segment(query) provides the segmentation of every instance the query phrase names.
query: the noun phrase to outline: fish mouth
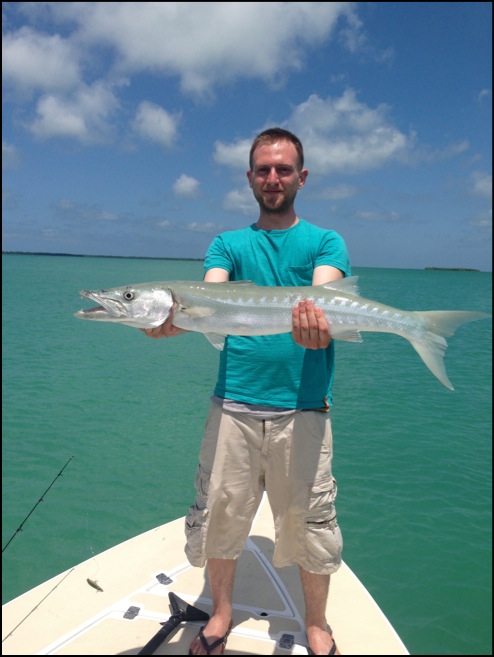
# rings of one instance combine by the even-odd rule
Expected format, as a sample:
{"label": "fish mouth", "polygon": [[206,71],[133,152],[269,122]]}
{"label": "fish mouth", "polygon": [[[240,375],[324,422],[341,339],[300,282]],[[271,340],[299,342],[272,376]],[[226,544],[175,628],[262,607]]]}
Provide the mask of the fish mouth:
{"label": "fish mouth", "polygon": [[123,303],[113,298],[106,298],[100,295],[102,293],[96,293],[89,290],[82,290],[80,293],[81,297],[94,301],[98,304],[96,307],[85,309],[81,309],[77,314],[81,317],[85,315],[95,314],[100,316],[109,315],[116,318],[125,317],[127,316],[126,308]]}

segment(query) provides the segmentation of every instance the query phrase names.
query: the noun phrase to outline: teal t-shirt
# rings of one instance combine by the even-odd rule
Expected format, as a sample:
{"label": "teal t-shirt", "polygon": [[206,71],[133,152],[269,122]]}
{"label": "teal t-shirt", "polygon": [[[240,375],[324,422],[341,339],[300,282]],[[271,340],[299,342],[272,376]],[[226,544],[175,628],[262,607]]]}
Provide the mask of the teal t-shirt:
{"label": "teal t-shirt", "polygon": [[[250,404],[286,408],[309,409],[323,408],[332,404],[331,388],[334,375],[334,341],[326,349],[310,350],[297,345],[288,333],[268,336],[228,336],[220,356],[218,379],[214,392],[217,396]],[[244,229],[222,233],[214,239],[207,252],[204,264],[204,273],[213,267],[228,270],[230,280],[250,280],[259,285],[288,286],[300,286],[311,285],[314,268],[320,265],[329,265],[340,269],[346,277],[352,275],[345,242],[339,234],[301,220],[294,226],[285,230],[260,230],[254,224]]]}

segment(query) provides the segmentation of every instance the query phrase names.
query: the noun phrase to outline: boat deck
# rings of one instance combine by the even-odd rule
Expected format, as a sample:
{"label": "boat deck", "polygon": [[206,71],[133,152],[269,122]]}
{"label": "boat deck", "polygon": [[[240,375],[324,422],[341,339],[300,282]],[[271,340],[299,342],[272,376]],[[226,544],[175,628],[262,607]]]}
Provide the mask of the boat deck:
{"label": "boat deck", "polygon": [[[176,594],[181,600],[211,614],[211,596],[204,569],[190,567],[184,555],[184,519],[180,518],[149,531],[104,552],[51,579],[4,605],[2,609],[3,655],[137,655],[170,617],[169,591]],[[274,569],[271,564],[273,548],[273,524],[269,504],[264,500],[239,562],[234,593],[233,627],[225,651],[225,655],[274,655],[307,654],[303,615],[303,599],[297,567]],[[347,565],[343,565],[332,578],[327,613],[340,653],[350,655],[399,655],[410,654],[372,597]],[[188,654],[189,645],[204,622],[181,622],[152,655]],[[88,579],[99,586],[102,590],[90,586]]]}

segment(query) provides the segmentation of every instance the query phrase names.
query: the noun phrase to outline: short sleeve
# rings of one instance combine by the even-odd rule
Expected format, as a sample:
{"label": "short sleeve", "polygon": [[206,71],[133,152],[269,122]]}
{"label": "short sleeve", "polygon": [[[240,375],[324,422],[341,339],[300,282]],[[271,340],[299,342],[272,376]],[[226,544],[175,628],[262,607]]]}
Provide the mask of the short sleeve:
{"label": "short sleeve", "polygon": [[233,263],[221,234],[214,238],[207,251],[204,261],[204,275],[209,270],[213,268],[220,268],[226,270],[231,276],[233,269]]}
{"label": "short sleeve", "polygon": [[318,250],[315,261],[314,266],[328,265],[338,268],[346,276],[351,276],[351,269],[349,256],[345,241],[336,231],[325,231]]}

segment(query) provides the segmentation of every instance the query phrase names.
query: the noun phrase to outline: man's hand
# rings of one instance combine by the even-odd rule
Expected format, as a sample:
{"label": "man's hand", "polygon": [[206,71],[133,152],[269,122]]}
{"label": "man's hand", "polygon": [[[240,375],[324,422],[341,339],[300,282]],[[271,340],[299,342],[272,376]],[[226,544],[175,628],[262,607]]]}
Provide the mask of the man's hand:
{"label": "man's hand", "polygon": [[155,328],[149,329],[139,329],[149,337],[156,338],[163,338],[172,337],[188,331],[183,329],[173,326],[173,308],[171,308],[169,315],[163,324]]}
{"label": "man's hand", "polygon": [[324,314],[320,308],[314,306],[313,302],[309,300],[305,300],[300,302],[293,310],[292,317],[292,336],[294,341],[303,347],[310,349],[317,349],[326,348],[331,342],[331,337],[328,323]]}

